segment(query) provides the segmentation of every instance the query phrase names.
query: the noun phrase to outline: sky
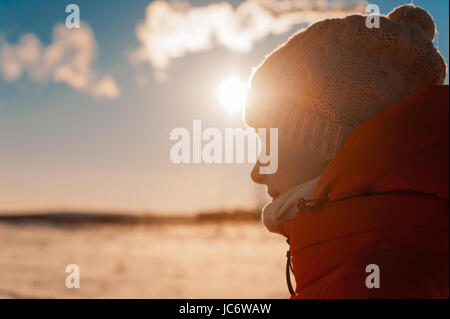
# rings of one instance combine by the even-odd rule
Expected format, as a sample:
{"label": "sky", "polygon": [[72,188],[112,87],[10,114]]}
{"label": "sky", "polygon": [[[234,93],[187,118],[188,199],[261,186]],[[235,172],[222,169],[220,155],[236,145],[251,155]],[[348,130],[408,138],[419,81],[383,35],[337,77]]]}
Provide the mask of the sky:
{"label": "sky", "polygon": [[[240,112],[232,113],[221,105],[217,90],[224,80],[232,78],[246,83],[254,67],[269,53],[296,31],[317,20],[344,15],[366,7],[359,1],[336,1],[331,5],[324,1],[285,0],[205,1],[160,1],[78,0],[72,1],[0,0],[0,212],[13,212],[55,210],[89,210],[166,213],[193,212],[221,209],[250,209],[261,206],[268,198],[264,186],[254,184],[249,177],[252,164],[173,164],[169,155],[174,142],[168,139],[173,128],[182,127],[192,131],[193,120],[201,120],[203,128],[214,127],[219,129],[244,127]],[[413,3],[428,10],[434,18],[438,31],[435,43],[448,63],[449,2],[445,0],[417,1]],[[71,3],[78,4],[81,24],[79,29],[69,29],[64,26],[67,15],[64,8]],[[406,1],[384,0],[375,2],[384,15]]]}

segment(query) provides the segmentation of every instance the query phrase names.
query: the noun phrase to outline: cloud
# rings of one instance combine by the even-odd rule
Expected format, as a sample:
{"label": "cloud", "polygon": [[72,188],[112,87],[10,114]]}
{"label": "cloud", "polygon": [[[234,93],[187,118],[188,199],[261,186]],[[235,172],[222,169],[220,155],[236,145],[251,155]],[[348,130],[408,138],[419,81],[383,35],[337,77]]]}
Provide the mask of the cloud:
{"label": "cloud", "polygon": [[9,43],[3,39],[0,39],[0,73],[5,81],[10,82],[18,81],[26,74],[32,82],[45,82],[49,80],[65,83],[75,89],[92,95],[96,97],[109,98],[116,98],[119,94],[119,88],[111,76],[105,76],[100,79],[91,66],[97,54],[97,43],[93,33],[88,24],[82,23],[80,29],[69,29],[61,24],[55,26],[53,32],[53,41],[46,48],[33,33],[23,34],[18,43],[14,45]]}
{"label": "cloud", "polygon": [[303,24],[309,24],[327,18],[339,18],[355,12],[363,13],[367,2],[358,0],[352,1],[303,0],[244,0],[235,9],[229,2],[221,2],[199,7],[193,7],[186,2],[169,2],[158,0],[149,4],[146,9],[146,19],[136,27],[136,34],[141,45],[131,56],[131,62],[136,63],[147,62],[153,67],[158,78],[168,68],[172,59],[179,58],[189,53],[208,50],[217,45],[222,46],[234,51],[247,52],[252,49],[255,42],[271,34],[281,34],[290,30],[294,25]]}
{"label": "cloud", "polygon": [[119,90],[114,80],[111,76],[105,76],[93,87],[92,92],[94,96],[114,99],[114,98],[118,97],[119,93]]}
{"label": "cloud", "polygon": [[27,69],[32,69],[35,65],[39,63],[42,53],[42,47],[40,41],[32,34],[24,34],[21,38],[20,42],[15,46],[10,45],[2,40],[0,48],[0,69],[3,73],[3,77],[6,81],[11,82],[17,81]]}

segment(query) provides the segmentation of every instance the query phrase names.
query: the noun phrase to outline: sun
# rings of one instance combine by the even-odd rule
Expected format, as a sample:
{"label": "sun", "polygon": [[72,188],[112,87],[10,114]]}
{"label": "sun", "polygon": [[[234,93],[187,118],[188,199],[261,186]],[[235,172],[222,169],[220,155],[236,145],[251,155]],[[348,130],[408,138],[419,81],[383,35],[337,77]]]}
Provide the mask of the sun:
{"label": "sun", "polygon": [[242,111],[246,101],[247,95],[247,88],[244,82],[235,77],[230,77],[222,81],[218,88],[218,98],[220,103],[229,113],[234,114],[238,113]]}

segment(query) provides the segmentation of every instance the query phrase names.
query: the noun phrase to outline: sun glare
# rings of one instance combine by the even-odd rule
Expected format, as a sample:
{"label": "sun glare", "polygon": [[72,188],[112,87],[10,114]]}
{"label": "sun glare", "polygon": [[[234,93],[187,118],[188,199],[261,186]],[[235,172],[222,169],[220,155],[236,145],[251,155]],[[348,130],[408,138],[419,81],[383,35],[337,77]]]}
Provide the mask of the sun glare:
{"label": "sun glare", "polygon": [[235,114],[241,111],[244,107],[247,95],[247,89],[245,83],[234,77],[230,77],[225,80],[219,85],[218,90],[218,96],[220,104],[229,112],[232,114]]}

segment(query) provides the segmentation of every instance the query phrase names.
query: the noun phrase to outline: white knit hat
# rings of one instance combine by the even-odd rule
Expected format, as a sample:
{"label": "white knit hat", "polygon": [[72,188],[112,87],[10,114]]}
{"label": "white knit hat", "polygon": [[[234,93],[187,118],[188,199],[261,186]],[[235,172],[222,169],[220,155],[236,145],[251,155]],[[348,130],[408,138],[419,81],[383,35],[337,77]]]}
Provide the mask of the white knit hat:
{"label": "white knit hat", "polygon": [[342,19],[329,19],[318,22],[295,34],[283,45],[270,54],[256,70],[251,78],[251,87],[245,111],[245,119],[248,125],[255,128],[270,127],[285,128],[289,138],[301,145],[319,153],[329,160],[335,157],[355,128],[381,111],[397,103],[407,96],[427,85],[441,85],[444,81],[447,67],[444,60],[432,42],[436,31],[433,19],[424,9],[410,5],[405,5],[395,9],[386,16],[380,16],[380,28],[366,28],[366,15],[352,15]]}

